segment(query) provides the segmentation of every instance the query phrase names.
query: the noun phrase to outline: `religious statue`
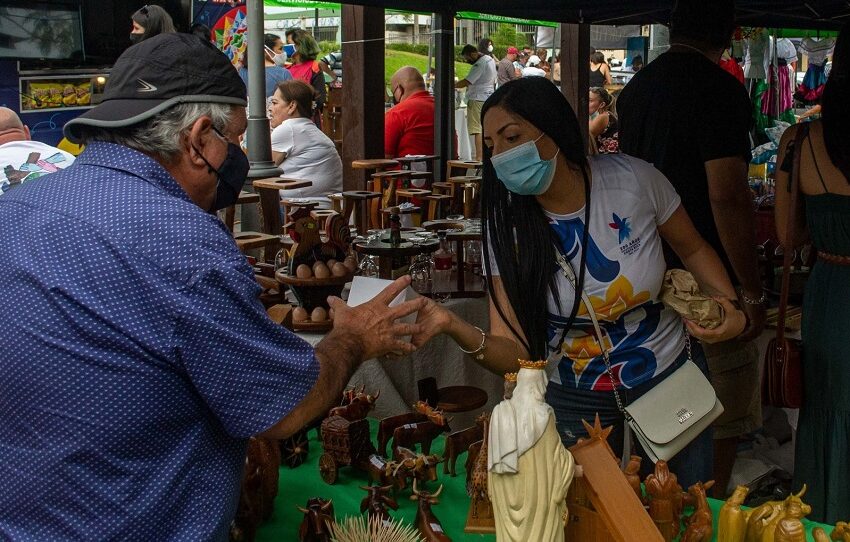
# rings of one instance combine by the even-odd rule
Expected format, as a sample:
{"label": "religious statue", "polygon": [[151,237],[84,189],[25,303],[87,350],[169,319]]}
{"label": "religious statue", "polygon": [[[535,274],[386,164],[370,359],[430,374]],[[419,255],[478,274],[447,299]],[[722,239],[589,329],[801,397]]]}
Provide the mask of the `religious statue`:
{"label": "religious statue", "polygon": [[574,465],[573,457],[563,445],[556,429],[553,409],[544,401],[548,380],[545,369],[547,363],[520,361],[517,383],[510,399],[505,399],[494,408],[490,421],[488,455],[488,491],[494,512],[497,541],[502,542],[564,542],[564,528],[567,515],[566,494],[573,477]]}

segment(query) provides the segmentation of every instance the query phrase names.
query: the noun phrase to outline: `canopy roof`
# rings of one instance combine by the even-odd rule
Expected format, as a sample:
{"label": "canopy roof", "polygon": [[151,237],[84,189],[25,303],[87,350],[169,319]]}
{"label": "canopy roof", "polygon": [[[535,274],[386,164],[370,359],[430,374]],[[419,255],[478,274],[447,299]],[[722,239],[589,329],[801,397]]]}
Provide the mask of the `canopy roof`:
{"label": "canopy roof", "polygon": [[[635,24],[668,23],[673,0],[493,0],[350,0],[355,4],[424,12],[449,10],[453,12],[479,12],[521,19],[531,19],[572,23],[607,24]],[[850,3],[841,0],[736,0],[738,25],[783,28],[838,29],[845,22],[850,22]]]}

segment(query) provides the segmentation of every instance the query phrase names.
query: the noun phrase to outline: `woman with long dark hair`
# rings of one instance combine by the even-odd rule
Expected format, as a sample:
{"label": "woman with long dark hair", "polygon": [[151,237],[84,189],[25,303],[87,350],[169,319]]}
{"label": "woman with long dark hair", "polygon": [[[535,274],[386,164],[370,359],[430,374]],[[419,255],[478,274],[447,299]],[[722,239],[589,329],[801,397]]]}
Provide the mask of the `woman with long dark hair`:
{"label": "woman with long dark hair", "polygon": [[151,4],[144,6],[132,14],[131,18],[132,26],[130,37],[131,44],[135,44],[160,34],[165,33],[172,33],[176,31],[172,18],[166,10],[160,6]]}
{"label": "woman with long dark hair", "polygon": [[[482,190],[483,245],[489,257],[484,259],[490,297],[490,333],[473,327],[432,301],[418,315],[424,331],[413,338],[418,346],[437,333],[447,333],[480,364],[498,374],[518,371],[518,359],[549,360],[551,373],[546,401],[555,409],[557,430],[567,446],[586,434],[581,422],[599,413],[603,424],[616,427],[609,442],[616,451],[622,449],[624,419],[615,402],[614,385],[626,405],[647,392],[687,361],[686,334],[680,318],[657,300],[665,271],[661,242],[662,237],[676,250],[706,293],[715,294],[727,313],[721,326],[710,331],[688,321],[689,332],[703,341],[723,341],[741,333],[746,317],[728,301],[735,298],[733,287],[715,251],[697,234],[674,189],[662,174],[643,161],[623,155],[606,155],[587,159],[576,116],[559,89],[543,78],[527,78],[503,84],[484,104],[482,118],[485,145]],[[712,471],[711,431],[706,431],[675,457],[670,465],[684,483],[709,478]],[[575,291],[587,293],[603,329],[612,365],[607,371],[588,312]],[[697,341],[691,341],[692,360],[706,373],[705,359]],[[575,287],[567,280],[564,265],[571,267],[577,278]]]}
{"label": "woman with long dark hair", "polygon": [[[835,49],[832,69],[823,92],[821,119],[793,126],[783,134],[777,163],[783,164],[776,176],[776,220],[778,236],[783,245],[796,247],[808,237],[819,254],[806,285],[802,315],[804,397],[799,419],[796,440],[794,479],[797,487],[807,484],[806,502],[812,505],[811,519],[832,524],[850,514],[850,461],[850,394],[846,391],[850,378],[850,342],[850,208],[850,140],[846,133],[850,119],[850,31],[846,25],[839,35]],[[805,130],[800,151],[800,174],[798,188],[802,195],[795,210],[790,207],[789,174],[793,155],[791,148],[799,130]],[[786,238],[785,223],[790,212],[797,214],[796,229],[791,240]]]}

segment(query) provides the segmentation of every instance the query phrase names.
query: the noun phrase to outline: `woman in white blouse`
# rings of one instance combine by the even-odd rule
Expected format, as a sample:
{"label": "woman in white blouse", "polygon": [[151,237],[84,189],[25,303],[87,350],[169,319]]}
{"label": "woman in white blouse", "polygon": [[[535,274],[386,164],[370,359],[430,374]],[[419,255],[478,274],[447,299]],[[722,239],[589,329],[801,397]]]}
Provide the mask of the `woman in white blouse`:
{"label": "woman in white blouse", "polygon": [[271,136],[272,156],[276,164],[282,167],[285,177],[311,181],[313,185],[307,188],[281,191],[281,198],[307,198],[320,203],[320,207],[330,208],[330,201],[326,196],[342,191],[342,162],[333,142],[311,121],[315,107],[314,89],[302,81],[295,79],[279,83],[270,101],[271,123],[273,130]]}

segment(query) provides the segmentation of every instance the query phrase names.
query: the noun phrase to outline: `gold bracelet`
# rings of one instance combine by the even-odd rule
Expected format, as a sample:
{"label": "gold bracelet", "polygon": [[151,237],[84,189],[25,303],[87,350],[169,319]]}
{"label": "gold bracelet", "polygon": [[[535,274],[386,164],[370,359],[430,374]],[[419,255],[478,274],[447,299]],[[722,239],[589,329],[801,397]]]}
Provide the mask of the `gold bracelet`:
{"label": "gold bracelet", "polygon": [[477,326],[472,326],[480,332],[482,337],[480,345],[475,350],[471,351],[465,350],[459,343],[458,345],[460,349],[463,353],[468,354],[478,361],[482,361],[484,358],[483,350],[485,349],[486,333],[482,329]]}

